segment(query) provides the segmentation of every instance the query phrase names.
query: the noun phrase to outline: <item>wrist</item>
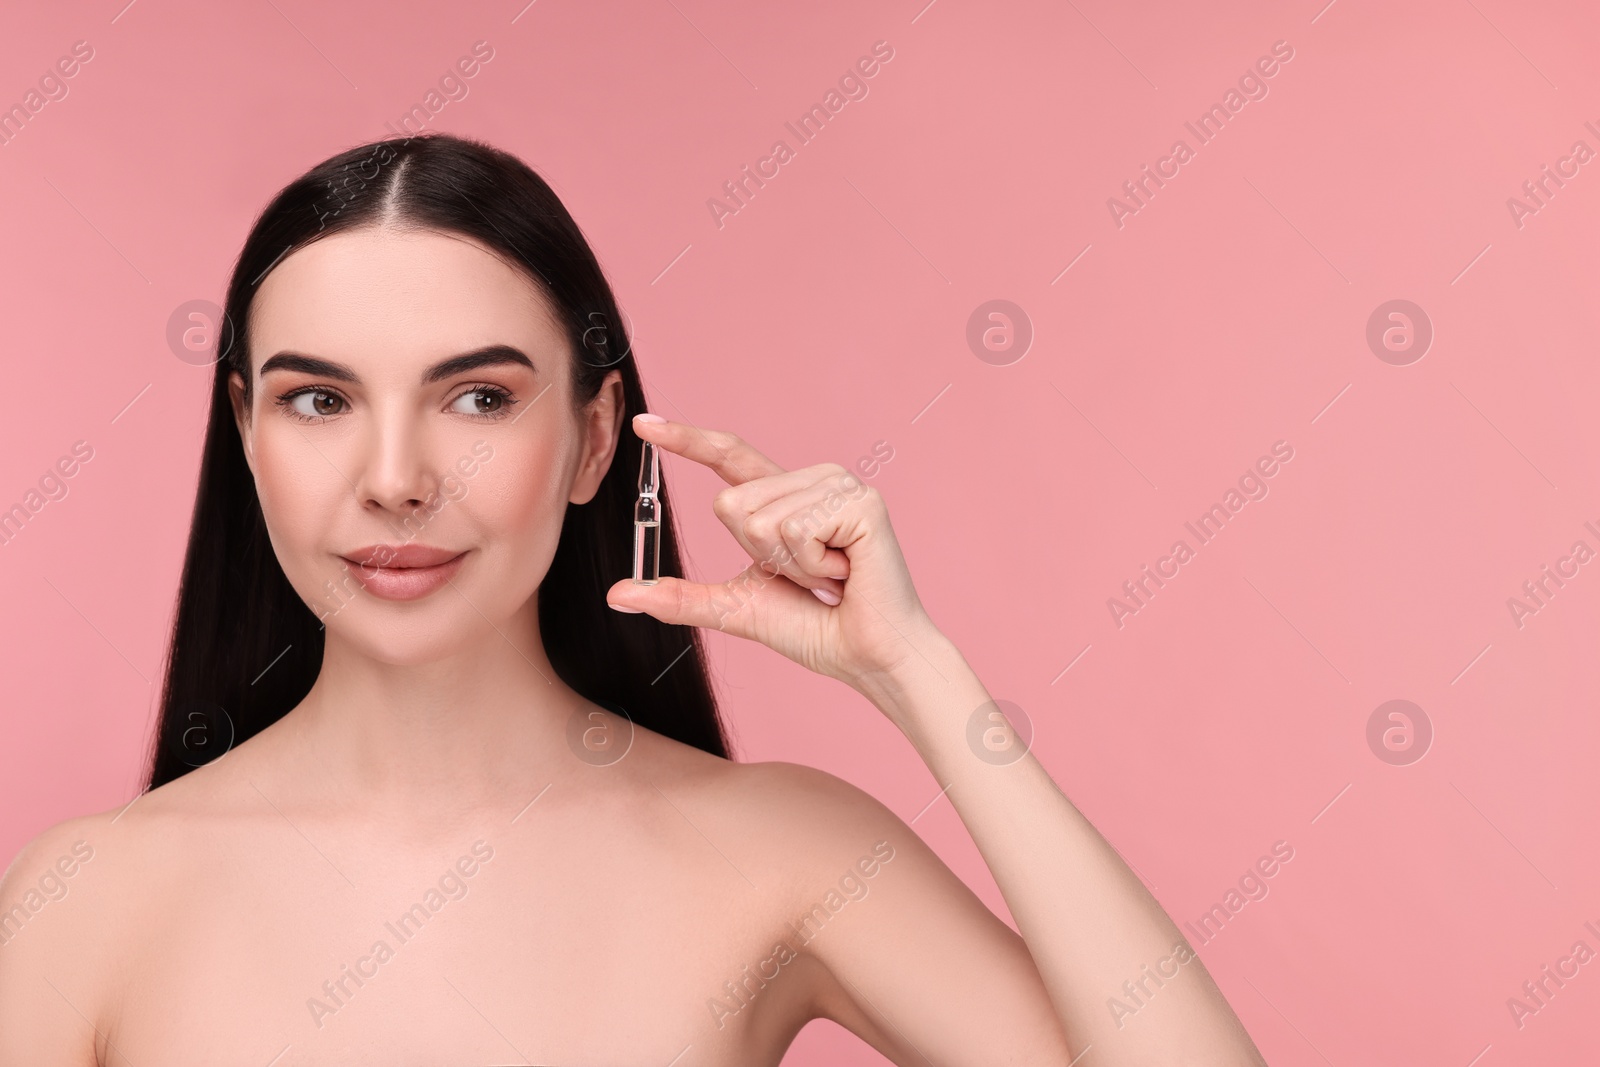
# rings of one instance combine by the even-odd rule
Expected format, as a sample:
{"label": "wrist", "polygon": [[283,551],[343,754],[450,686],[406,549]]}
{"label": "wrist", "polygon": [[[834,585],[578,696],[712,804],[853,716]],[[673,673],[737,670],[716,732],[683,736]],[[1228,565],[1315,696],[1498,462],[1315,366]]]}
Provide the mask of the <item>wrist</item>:
{"label": "wrist", "polygon": [[904,733],[910,734],[936,719],[949,718],[965,706],[968,712],[990,698],[954,643],[930,622],[924,628],[906,633],[904,654],[892,665],[865,671],[848,680],[848,684],[871,702]]}

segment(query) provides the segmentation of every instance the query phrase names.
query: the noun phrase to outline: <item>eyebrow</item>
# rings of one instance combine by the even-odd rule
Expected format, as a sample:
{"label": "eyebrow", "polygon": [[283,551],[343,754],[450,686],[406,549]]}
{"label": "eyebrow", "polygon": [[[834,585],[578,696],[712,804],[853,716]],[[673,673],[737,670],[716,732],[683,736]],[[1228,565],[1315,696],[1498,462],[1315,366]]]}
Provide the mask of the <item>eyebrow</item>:
{"label": "eyebrow", "polygon": [[[472,370],[490,366],[521,365],[537,373],[537,367],[523,352],[509,345],[495,344],[451,357],[434,364],[422,374],[421,384],[432,384]],[[260,368],[261,377],[274,370],[300,372],[356,385],[361,385],[361,379],[351,368],[337,362],[293,351],[282,351],[267,359]]]}

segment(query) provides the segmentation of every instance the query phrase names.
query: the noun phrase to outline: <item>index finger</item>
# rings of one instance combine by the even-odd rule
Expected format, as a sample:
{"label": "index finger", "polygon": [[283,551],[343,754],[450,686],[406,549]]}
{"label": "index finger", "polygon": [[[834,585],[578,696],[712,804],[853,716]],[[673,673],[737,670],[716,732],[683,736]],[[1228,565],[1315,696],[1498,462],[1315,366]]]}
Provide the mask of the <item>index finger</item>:
{"label": "index finger", "polygon": [[643,413],[634,417],[633,426],[637,435],[663,449],[709,467],[730,485],[738,485],[755,479],[785,472],[783,468],[736,435],[725,431],[705,429],[688,424],[663,419],[656,421]]}

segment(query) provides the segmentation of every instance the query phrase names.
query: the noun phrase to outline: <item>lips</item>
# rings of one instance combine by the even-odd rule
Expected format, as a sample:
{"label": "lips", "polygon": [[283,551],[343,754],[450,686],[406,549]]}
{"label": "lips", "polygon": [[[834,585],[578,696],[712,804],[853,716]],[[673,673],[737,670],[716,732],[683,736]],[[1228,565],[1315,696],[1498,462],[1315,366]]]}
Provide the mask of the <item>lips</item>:
{"label": "lips", "polygon": [[416,544],[397,545],[370,545],[342,555],[350,563],[366,568],[403,569],[425,568],[441,565],[461,555],[461,551]]}
{"label": "lips", "polygon": [[413,544],[367,546],[342,557],[350,566],[351,573],[366,591],[382,599],[393,600],[414,600],[428,595],[445,585],[459,569],[466,552]]}

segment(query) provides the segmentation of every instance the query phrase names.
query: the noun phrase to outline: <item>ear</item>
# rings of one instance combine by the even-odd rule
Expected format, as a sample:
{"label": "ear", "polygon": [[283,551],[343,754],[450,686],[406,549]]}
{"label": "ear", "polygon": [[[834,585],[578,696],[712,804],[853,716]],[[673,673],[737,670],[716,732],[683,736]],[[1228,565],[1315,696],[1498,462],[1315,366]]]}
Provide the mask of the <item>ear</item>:
{"label": "ear", "polygon": [[569,499],[574,504],[585,504],[593,498],[609,468],[619,440],[624,410],[624,398],[620,371],[612,370],[606,376],[597,395],[585,408],[580,418],[583,437],[583,449]]}
{"label": "ear", "polygon": [[244,400],[244,379],[236,372],[231,372],[228,381],[229,394],[235,422],[241,441],[247,464],[254,476],[253,438],[251,427],[250,411]]}

